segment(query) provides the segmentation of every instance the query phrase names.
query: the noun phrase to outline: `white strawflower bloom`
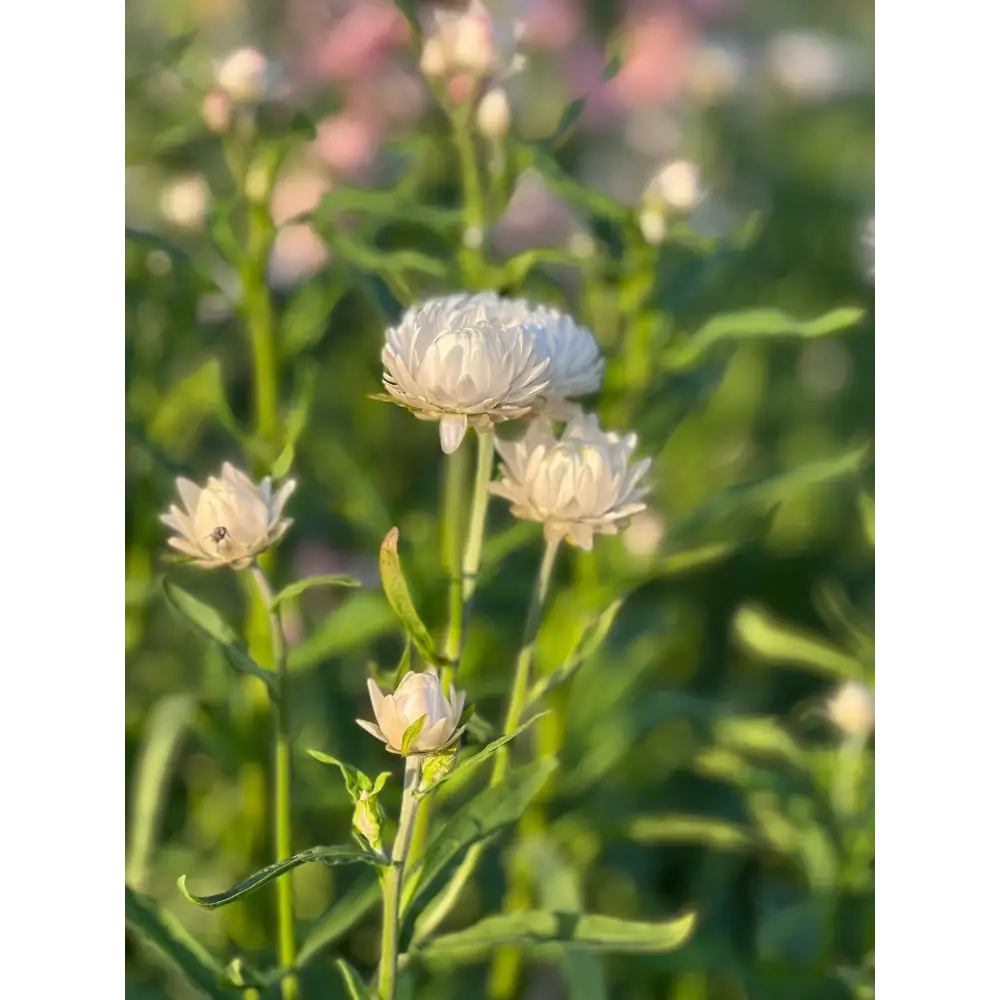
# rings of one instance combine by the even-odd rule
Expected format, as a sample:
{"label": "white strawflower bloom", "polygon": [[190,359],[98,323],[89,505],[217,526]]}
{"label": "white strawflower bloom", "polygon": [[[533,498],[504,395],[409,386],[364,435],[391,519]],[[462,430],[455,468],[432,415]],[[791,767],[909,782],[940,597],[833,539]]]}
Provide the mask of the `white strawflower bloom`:
{"label": "white strawflower bloom", "polygon": [[221,478],[209,477],[207,486],[202,487],[183,477],[175,480],[185,511],[175,505],[159,519],[178,534],[167,541],[170,546],[191,557],[203,568],[211,569],[226,565],[238,570],[249,567],[256,555],[277,543],[293,522],[281,516],[283,508],[296,485],[294,480],[288,480],[274,493],[268,476],[257,486],[243,473],[227,462],[222,465]]}
{"label": "white strawflower bloom", "polygon": [[511,108],[505,89],[501,86],[493,86],[483,97],[480,101],[476,112],[476,122],[479,133],[488,138],[500,138],[506,135],[510,129],[511,117]]}
{"label": "white strawflower bloom", "polygon": [[439,420],[441,445],[446,454],[458,449],[467,426],[482,428],[529,413],[549,384],[547,371],[550,365],[539,329],[523,323],[504,323],[495,304],[496,297],[460,294],[428,301],[405,312],[398,326],[387,331],[382,357],[384,367],[383,382],[389,393],[423,420]]}
{"label": "white strawflower bloom", "polygon": [[542,522],[546,540],[556,541],[566,537],[571,543],[585,550],[592,549],[594,534],[614,534],[632,517],[647,508],[642,499],[650,490],[638,484],[651,465],[651,459],[646,458],[631,466],[629,461],[637,442],[635,434],[620,435],[600,429],[595,415],[581,413],[569,421],[560,440],[554,438],[549,421],[543,418],[532,421],[522,439],[511,442],[496,441],[496,446],[501,458],[501,481],[489,484],[492,492],[510,501],[514,516]]}
{"label": "white strawflower bloom", "polygon": [[863,683],[856,681],[847,681],[827,701],[826,708],[828,719],[845,735],[851,737],[866,737],[874,728],[874,693]]}
{"label": "white strawflower bloom", "polygon": [[269,71],[269,63],[265,56],[255,48],[245,47],[231,53],[223,60],[216,73],[216,86],[237,103],[253,103],[262,99],[267,92]]}
{"label": "white strawflower bloom", "polygon": [[[386,744],[388,751],[401,754],[430,753],[444,749],[456,741],[466,727],[460,724],[465,702],[465,694],[452,689],[446,698],[436,671],[432,669],[422,673],[407,672],[393,694],[383,694],[374,680],[368,679],[368,688],[377,724],[360,719],[356,720],[361,727]],[[422,718],[423,722],[418,732],[404,749],[403,742],[405,731]]]}
{"label": "white strawflower bloom", "polygon": [[523,65],[523,57],[516,51],[523,32],[522,22],[496,21],[486,6],[479,0],[472,0],[465,10],[457,11],[438,6],[432,10],[425,31],[427,42],[434,41],[431,52],[422,62],[422,69],[428,75],[436,76],[457,73],[468,73],[476,77],[505,76],[518,71]]}

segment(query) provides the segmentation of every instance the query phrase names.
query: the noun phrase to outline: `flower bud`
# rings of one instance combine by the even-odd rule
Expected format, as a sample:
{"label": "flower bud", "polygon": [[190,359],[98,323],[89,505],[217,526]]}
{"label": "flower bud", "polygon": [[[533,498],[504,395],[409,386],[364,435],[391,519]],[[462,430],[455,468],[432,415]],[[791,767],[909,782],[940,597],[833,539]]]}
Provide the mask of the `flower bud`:
{"label": "flower bud", "polygon": [[847,737],[866,737],[874,728],[874,693],[865,685],[856,681],[848,681],[841,686],[827,702],[827,715],[831,722]]}
{"label": "flower bud", "polygon": [[478,106],[476,116],[477,127],[482,135],[488,138],[500,138],[506,135],[509,131],[511,119],[511,111],[509,101],[505,89],[499,86],[495,86],[490,89],[481,100]]}
{"label": "flower bud", "polygon": [[654,180],[654,186],[662,201],[676,210],[683,212],[691,211],[701,199],[700,174],[697,166],[690,161],[678,160],[667,165]]}
{"label": "flower bud", "polygon": [[666,218],[662,211],[652,208],[645,208],[639,213],[638,224],[643,236],[650,245],[660,245],[666,237]]}
{"label": "flower bud", "polygon": [[171,224],[179,228],[193,230],[201,228],[208,210],[210,197],[208,186],[204,178],[198,174],[178,179],[167,186],[161,194],[160,205],[165,219]]}
{"label": "flower bud", "polygon": [[381,834],[382,820],[378,804],[374,796],[366,791],[361,791],[358,796],[352,822],[353,828],[376,851],[381,851]]}
{"label": "flower bud", "polygon": [[213,133],[222,133],[228,130],[231,118],[231,102],[227,94],[220,90],[213,90],[204,96],[201,108],[201,114],[207,128]]}
{"label": "flower bud", "polygon": [[360,726],[386,744],[388,751],[404,755],[432,753],[443,750],[458,740],[465,727],[459,725],[465,702],[465,694],[452,688],[446,698],[436,671],[432,669],[419,674],[410,671],[403,678],[393,694],[384,695],[374,681],[369,679],[368,688],[377,725],[365,720],[356,720]]}
{"label": "flower bud", "polygon": [[266,57],[256,49],[246,46],[231,53],[221,64],[216,75],[217,86],[235,102],[247,104],[256,102],[262,99],[267,89],[269,66]]}
{"label": "flower bud", "polygon": [[423,75],[430,78],[439,78],[445,76],[448,71],[448,63],[444,47],[439,39],[435,37],[429,37],[424,43],[421,54],[420,63],[420,70]]}

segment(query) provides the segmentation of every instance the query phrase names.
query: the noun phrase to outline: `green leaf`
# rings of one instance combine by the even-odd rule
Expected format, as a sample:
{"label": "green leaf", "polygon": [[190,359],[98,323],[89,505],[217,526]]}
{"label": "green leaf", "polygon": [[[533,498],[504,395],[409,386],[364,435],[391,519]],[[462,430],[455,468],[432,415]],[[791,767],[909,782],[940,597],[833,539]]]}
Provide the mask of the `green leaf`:
{"label": "green leaf", "polygon": [[150,898],[134,891],[126,883],[125,890],[125,925],[139,940],[153,949],[163,962],[177,972],[191,985],[208,997],[221,999],[229,996],[222,985],[225,974],[223,968],[215,959],[183,926],[175,917],[159,908]]}
{"label": "green leaf", "polygon": [[413,742],[419,735],[423,729],[427,719],[427,713],[417,719],[406,728],[401,739],[400,751],[404,757],[410,753],[410,747]]}
{"label": "green leaf", "polygon": [[756,842],[751,832],[733,823],[707,816],[672,814],[634,817],[627,825],[627,836],[634,841],[648,844],[669,843],[700,844],[720,850],[736,851],[750,848]]}
{"label": "green leaf", "polygon": [[459,762],[454,768],[430,786],[420,794],[427,794],[455,776],[467,776],[500,748],[533,725],[537,720],[548,713],[543,712],[535,715],[509,734],[501,736],[476,753]]}
{"label": "green leaf", "polygon": [[324,914],[320,916],[306,936],[298,955],[297,968],[303,968],[325,949],[335,943],[358,923],[382,898],[381,887],[378,881],[359,880],[346,895],[332,904]]}
{"label": "green leaf", "polygon": [[467,722],[467,734],[476,741],[482,743],[496,738],[496,728],[486,719],[474,712]]}
{"label": "green leaf", "polygon": [[351,1000],[377,1000],[376,995],[368,988],[360,974],[344,958],[338,958],[336,962],[337,969],[340,973]]}
{"label": "green leaf", "polygon": [[164,579],[161,585],[170,606],[193,631],[219,646],[227,662],[236,672],[256,677],[264,682],[273,693],[274,687],[274,677],[272,673],[261,668],[253,659],[235,631],[216,610],[182,589]]}
{"label": "green leaf", "polygon": [[437,652],[429,632],[417,613],[412,601],[397,551],[399,534],[398,527],[393,527],[387,534],[380,548],[379,563],[382,586],[389,604],[410,636],[424,660],[438,666],[444,666],[446,662]]}
{"label": "green leaf", "polygon": [[509,944],[532,948],[556,944],[567,949],[625,954],[653,954],[671,951],[688,943],[694,931],[696,916],[692,913],[667,921],[652,923],[632,921],[597,915],[534,910],[488,917],[466,929],[439,937],[418,949],[415,957],[424,962],[464,963],[477,961],[489,955],[498,945]]}
{"label": "green leaf", "polygon": [[558,149],[569,137],[578,122],[582,116],[587,104],[587,97],[584,96],[571,101],[564,110],[552,134],[546,141],[546,145],[551,149]]}
{"label": "green leaf", "polygon": [[740,341],[759,338],[792,337],[811,339],[836,333],[857,324],[865,314],[864,310],[856,307],[840,307],[812,320],[797,320],[780,310],[769,308],[750,309],[717,315],[708,321],[685,343],[667,354],[667,363],[671,370],[690,368],[703,358],[710,350],[723,341]]}
{"label": "green leaf", "polygon": [[321,861],[329,865],[347,864],[361,862],[376,865],[385,865],[385,859],[374,853],[361,850],[357,847],[336,845],[327,847],[318,846],[272,864],[260,870],[226,891],[218,894],[203,897],[192,894],[186,887],[186,874],[178,878],[178,887],[187,900],[204,909],[214,909],[228,904],[259,889],[289,871],[306,863]]}
{"label": "green leaf", "polygon": [[804,490],[833,481],[858,475],[869,457],[870,450],[867,444],[834,457],[805,464],[788,472],[763,477],[733,486],[721,491],[676,523],[671,533],[674,544],[685,547],[705,528],[733,515],[758,515],[783,503]]}
{"label": "green leaf", "polygon": [[544,758],[529,765],[511,772],[503,784],[485,789],[463,806],[443,824],[430,842],[418,866],[407,878],[404,893],[404,912],[408,912],[417,895],[430,892],[437,877],[473,844],[516,822],[557,767],[555,758]]}
{"label": "green leaf", "polygon": [[865,536],[873,549],[875,546],[875,501],[873,497],[866,493],[862,493],[859,498],[859,505]]}
{"label": "green leaf", "polygon": [[597,652],[604,641],[625,599],[621,598],[614,602],[586,626],[579,640],[567,659],[549,675],[540,679],[533,687],[528,699],[528,712],[538,705],[552,691],[569,681],[586,661]]}
{"label": "green leaf", "polygon": [[349,289],[341,270],[325,271],[297,289],[282,313],[279,333],[282,352],[287,356],[293,356],[310,347],[320,340],[326,329],[328,320],[334,309]]}
{"label": "green leaf", "polygon": [[776,663],[805,667],[818,673],[844,679],[859,679],[862,673],[860,664],[853,658],[812,633],[779,622],[760,606],[746,604],[737,612],[734,623],[734,634],[741,646],[756,658]]}
{"label": "green leaf", "polygon": [[620,202],[584,185],[562,169],[554,158],[540,145],[521,145],[518,150],[519,167],[523,170],[532,167],[539,172],[553,194],[563,198],[584,211],[599,218],[605,218],[623,224],[631,220],[632,210]]}
{"label": "green leaf", "polygon": [[243,441],[243,433],[239,427],[226,399],[221,363],[218,358],[213,358],[177,383],[164,396],[148,429],[148,436],[153,443],[173,449],[190,445],[207,417],[214,416],[237,441]]}
{"label": "green leaf", "polygon": [[166,41],[160,54],[159,62],[165,67],[172,67],[178,64],[197,36],[197,32],[188,32],[172,37]]}
{"label": "green leaf", "polygon": [[289,653],[289,671],[298,671],[310,669],[349,650],[356,649],[393,630],[397,620],[381,595],[370,591],[360,590],[353,592],[314,629],[303,642],[292,648]]}
{"label": "green leaf", "polygon": [[323,576],[309,577],[295,582],[285,587],[274,596],[271,606],[272,610],[277,608],[282,602],[298,596],[307,590],[317,586],[354,588],[362,586],[359,580],[346,575],[327,575]]}
{"label": "green leaf", "polygon": [[[361,792],[367,792],[372,793],[376,791],[372,783],[364,773],[354,766],[341,761],[331,756],[316,750],[311,749],[307,752],[316,760],[321,763],[338,767],[343,775],[345,786],[353,801],[357,802]],[[385,779],[380,776],[383,785]]]}

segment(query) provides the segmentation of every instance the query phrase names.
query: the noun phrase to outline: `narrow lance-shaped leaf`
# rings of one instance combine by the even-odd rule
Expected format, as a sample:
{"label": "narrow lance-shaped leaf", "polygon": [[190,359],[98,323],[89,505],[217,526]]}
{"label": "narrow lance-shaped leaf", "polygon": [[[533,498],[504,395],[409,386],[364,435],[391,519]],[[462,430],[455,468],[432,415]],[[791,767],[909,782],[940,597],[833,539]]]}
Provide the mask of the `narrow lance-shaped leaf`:
{"label": "narrow lance-shaped leaf", "polygon": [[757,605],[749,605],[739,609],[734,622],[734,632],[742,647],[758,658],[779,663],[792,664],[809,668],[820,673],[848,679],[861,677],[861,666],[856,660],[815,635],[779,622]]}
{"label": "narrow lance-shaped leaf", "polygon": [[295,582],[285,587],[274,596],[271,607],[276,608],[283,602],[297,596],[314,587],[342,587],[355,588],[361,586],[360,581],[347,575],[326,575],[306,578]]}
{"label": "narrow lance-shaped leaf", "polygon": [[408,877],[404,889],[403,909],[408,913],[417,894],[433,888],[434,881],[452,861],[460,857],[471,845],[516,822],[556,768],[558,762],[553,758],[545,758],[510,773],[503,784],[487,788],[463,806],[439,830],[428,846],[418,866]]}
{"label": "narrow lance-shaped leaf", "polygon": [[474,962],[490,954],[500,944],[510,944],[533,948],[550,944],[570,949],[625,954],[653,954],[671,951],[682,946],[690,940],[696,924],[696,915],[691,913],[664,922],[639,922],[597,915],[534,910],[488,917],[468,928],[438,937],[423,946],[414,954],[418,960],[430,963],[438,961],[453,963]]}
{"label": "narrow lance-shaped leaf", "polygon": [[428,630],[420,618],[413,604],[398,555],[398,544],[399,532],[397,527],[393,527],[386,535],[380,550],[379,563],[382,586],[389,604],[411,637],[421,655],[427,662],[444,667],[445,662],[435,649],[435,645]]}
{"label": "narrow lance-shaped leaf", "polygon": [[186,874],[178,878],[178,886],[183,895],[191,902],[204,909],[213,909],[230,903],[257,890],[289,871],[303,864],[319,861],[332,865],[362,862],[377,865],[385,863],[385,859],[374,853],[365,851],[353,846],[322,846],[309,849],[291,857],[274,863],[255,873],[223,893],[203,897],[192,894],[186,887]]}
{"label": "narrow lance-shaped leaf", "polygon": [[810,320],[797,320],[780,310],[767,308],[746,310],[718,315],[709,320],[683,345],[670,352],[668,359],[669,369],[676,370],[690,367],[699,361],[714,347],[722,341],[780,337],[816,338],[839,332],[857,324],[864,315],[864,310],[856,307],[842,307]]}
{"label": "narrow lance-shaped leaf", "polygon": [[228,995],[222,985],[225,975],[223,967],[183,926],[175,917],[159,908],[150,898],[135,892],[126,884],[125,889],[125,925],[139,940],[153,949],[163,962],[176,971],[190,984],[209,997],[222,999]]}
{"label": "narrow lance-shaped leaf", "polygon": [[344,959],[338,958],[336,964],[351,1000],[377,1000],[376,995],[368,988],[359,972]]}
{"label": "narrow lance-shaped leaf", "polygon": [[500,737],[489,744],[478,752],[457,764],[455,768],[433,783],[430,787],[423,790],[420,794],[427,794],[453,778],[457,776],[465,777],[479,766],[499,749],[533,725],[537,720],[548,713],[543,712],[537,714],[519,726],[511,733]]}
{"label": "narrow lance-shaped leaf", "polygon": [[169,604],[193,631],[218,645],[227,661],[236,672],[256,677],[261,680],[273,691],[274,687],[273,675],[259,666],[253,659],[237,634],[215,609],[199,600],[189,593],[164,579],[162,586]]}
{"label": "narrow lance-shaped leaf", "polygon": [[353,801],[357,801],[361,792],[373,792],[373,784],[364,773],[354,766],[319,751],[311,749],[307,752],[316,760],[321,763],[337,767],[341,772],[344,780],[345,786]]}
{"label": "narrow lance-shaped leaf", "polygon": [[540,679],[533,687],[528,700],[529,711],[536,707],[550,692],[568,682],[588,659],[597,652],[604,641],[624,601],[624,597],[615,601],[596,618],[587,625],[569,657],[549,675]]}

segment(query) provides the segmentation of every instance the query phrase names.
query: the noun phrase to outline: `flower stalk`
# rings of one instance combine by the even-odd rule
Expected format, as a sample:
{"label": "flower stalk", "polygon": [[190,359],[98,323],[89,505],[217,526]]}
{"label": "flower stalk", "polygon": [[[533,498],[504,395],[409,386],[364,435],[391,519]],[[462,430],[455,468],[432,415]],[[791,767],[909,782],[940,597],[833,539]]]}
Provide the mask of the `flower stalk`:
{"label": "flower stalk", "polygon": [[[275,724],[273,821],[274,825],[275,859],[280,860],[292,856],[291,829],[291,751],[288,727],[286,687],[286,645],[279,615],[273,604],[273,595],[267,576],[256,559],[250,568],[262,601],[268,612],[274,665],[275,683],[273,696]],[[278,955],[281,968],[286,971],[281,983],[282,1000],[296,1000],[299,996],[297,979],[291,971],[295,967],[296,951],[292,883],[287,875],[275,880],[278,908]]]}
{"label": "flower stalk", "polygon": [[420,779],[421,767],[421,757],[409,755],[406,759],[403,792],[398,826],[391,854],[391,866],[385,869],[382,876],[383,912],[381,951],[378,976],[378,995],[381,1000],[394,1000],[396,988],[399,939],[399,907],[406,860],[416,812],[417,801],[416,794]]}

